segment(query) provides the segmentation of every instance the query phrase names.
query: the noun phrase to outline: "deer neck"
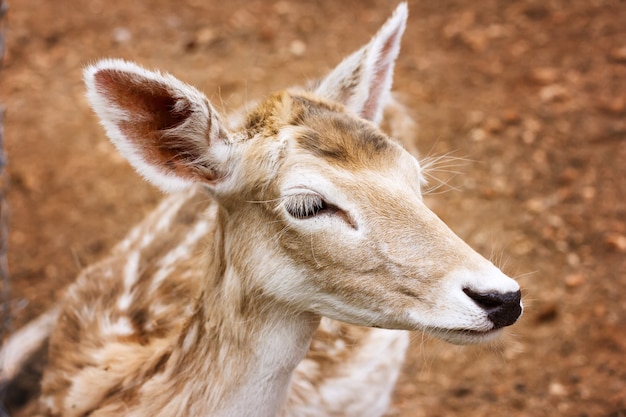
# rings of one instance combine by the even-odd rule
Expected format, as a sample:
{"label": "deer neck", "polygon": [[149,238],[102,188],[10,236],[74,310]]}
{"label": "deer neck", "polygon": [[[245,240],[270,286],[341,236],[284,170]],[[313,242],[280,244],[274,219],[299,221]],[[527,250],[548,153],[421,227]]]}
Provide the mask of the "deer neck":
{"label": "deer neck", "polygon": [[218,213],[213,238],[204,252],[211,254],[206,260],[208,264],[204,287],[197,301],[196,308],[172,353],[170,364],[180,393],[184,393],[187,415],[235,416],[276,416],[281,406],[289,385],[292,372],[307,352],[313,334],[319,323],[319,317],[312,314],[298,313],[247,286],[257,277],[247,276],[239,264],[250,260],[237,259],[240,255],[230,248],[225,236],[231,236],[224,213]]}

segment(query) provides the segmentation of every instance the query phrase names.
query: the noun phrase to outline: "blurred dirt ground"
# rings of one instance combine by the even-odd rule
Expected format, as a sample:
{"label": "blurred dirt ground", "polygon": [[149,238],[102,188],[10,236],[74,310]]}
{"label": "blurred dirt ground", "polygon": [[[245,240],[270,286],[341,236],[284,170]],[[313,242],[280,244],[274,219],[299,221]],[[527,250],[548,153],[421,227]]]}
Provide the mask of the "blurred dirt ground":
{"label": "blurred dirt ground", "polygon": [[[420,1],[409,1],[410,18],[396,72],[395,86],[420,122],[418,147],[422,156],[452,155],[434,176],[448,184],[427,197],[437,213],[480,252],[493,258],[524,285],[526,314],[498,345],[485,348],[454,347],[416,335],[389,416],[438,416],[626,416],[626,2],[617,0]],[[0,100],[6,108],[5,132],[11,182],[9,256],[12,281],[11,305],[14,330],[50,307],[83,266],[99,258],[159,201],[160,194],[138,178],[110,145],[84,99],[80,68],[100,57],[121,57],[167,71],[203,90],[218,106],[228,110],[270,91],[322,75],[346,55],[367,41],[396,5],[383,0],[351,1],[320,0],[313,2],[188,0],[184,1],[70,0],[63,1],[15,0],[10,2],[7,57],[0,77]]]}

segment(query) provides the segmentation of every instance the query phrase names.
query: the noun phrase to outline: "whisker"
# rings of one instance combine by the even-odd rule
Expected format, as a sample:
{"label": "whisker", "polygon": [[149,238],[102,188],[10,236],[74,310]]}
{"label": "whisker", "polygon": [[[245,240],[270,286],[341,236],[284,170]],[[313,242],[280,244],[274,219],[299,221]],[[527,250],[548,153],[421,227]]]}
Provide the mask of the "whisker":
{"label": "whisker", "polygon": [[268,203],[279,202],[283,200],[288,197],[277,197],[279,198],[264,200],[246,200],[246,203],[255,204],[264,204]]}
{"label": "whisker", "polygon": [[535,270],[533,271],[528,272],[521,274],[516,274],[516,275],[512,277],[517,280],[518,279],[522,278],[535,274],[539,272],[539,270]]}
{"label": "whisker", "polygon": [[[428,195],[438,194],[452,190],[460,192],[459,188],[451,185],[452,181],[459,175],[464,174],[464,170],[459,169],[471,162],[477,162],[466,157],[455,156],[452,154],[456,151],[451,151],[445,154],[437,156],[426,156],[419,161],[422,168],[422,180],[424,185],[428,185],[434,181],[435,184],[424,189],[423,194]],[[444,174],[448,178],[442,178],[438,174]],[[444,191],[438,191],[443,188],[447,189]]]}
{"label": "whisker", "polygon": [[[450,182],[457,176],[454,176],[449,179],[443,180],[437,178],[438,184],[432,186],[425,189],[423,192],[424,195],[433,195],[442,194],[451,191],[455,191],[459,192],[463,190],[458,187],[451,185]],[[443,188],[448,188],[441,191],[438,191]]]}

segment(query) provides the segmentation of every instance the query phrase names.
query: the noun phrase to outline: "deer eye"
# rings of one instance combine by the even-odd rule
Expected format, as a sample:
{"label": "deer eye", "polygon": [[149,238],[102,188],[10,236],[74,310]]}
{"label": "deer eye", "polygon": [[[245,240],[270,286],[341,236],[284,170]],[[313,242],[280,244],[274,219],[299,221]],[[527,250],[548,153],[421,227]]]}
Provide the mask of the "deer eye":
{"label": "deer eye", "polygon": [[311,218],[317,215],[321,212],[328,210],[328,204],[319,195],[310,193],[308,194],[299,194],[291,196],[283,201],[283,205],[286,211],[293,217],[297,219],[306,219]]}

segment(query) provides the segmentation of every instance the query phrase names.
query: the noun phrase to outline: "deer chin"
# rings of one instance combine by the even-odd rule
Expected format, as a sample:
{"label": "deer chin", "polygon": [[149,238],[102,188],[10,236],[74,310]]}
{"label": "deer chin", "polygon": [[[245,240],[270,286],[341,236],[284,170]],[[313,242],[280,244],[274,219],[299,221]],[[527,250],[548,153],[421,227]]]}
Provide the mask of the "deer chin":
{"label": "deer chin", "polygon": [[473,345],[491,342],[499,338],[503,332],[503,328],[494,328],[487,330],[459,329],[450,329],[434,327],[429,327],[425,329],[427,333],[445,341],[457,345]]}

